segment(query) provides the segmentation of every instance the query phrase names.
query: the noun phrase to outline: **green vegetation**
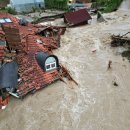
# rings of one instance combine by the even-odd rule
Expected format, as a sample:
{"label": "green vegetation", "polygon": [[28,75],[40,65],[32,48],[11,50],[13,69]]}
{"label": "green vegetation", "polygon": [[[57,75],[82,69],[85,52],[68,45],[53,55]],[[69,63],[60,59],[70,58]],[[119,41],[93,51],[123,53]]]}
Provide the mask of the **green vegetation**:
{"label": "green vegetation", "polygon": [[98,0],[98,2],[95,2],[94,6],[101,7],[105,8],[104,9],[104,12],[111,12],[116,10],[120,5],[123,0]]}
{"label": "green vegetation", "polygon": [[9,5],[9,0],[0,0],[0,8],[3,7],[5,7],[8,3]]}
{"label": "green vegetation", "polygon": [[68,8],[67,5],[68,0],[45,0],[45,6],[48,8],[53,9],[57,9],[66,10]]}
{"label": "green vegetation", "polygon": [[2,7],[1,9],[0,7],[0,12],[4,12],[9,13],[15,15],[17,14],[16,10],[11,8],[12,7]]}
{"label": "green vegetation", "polygon": [[15,9],[14,7],[14,9],[10,7],[6,8],[7,12],[11,14],[16,15],[17,13]]}
{"label": "green vegetation", "polygon": [[9,0],[0,0],[0,12],[6,12],[11,14],[15,14],[13,15],[17,14],[15,9],[9,8],[11,7],[6,7],[8,3],[9,5]]}

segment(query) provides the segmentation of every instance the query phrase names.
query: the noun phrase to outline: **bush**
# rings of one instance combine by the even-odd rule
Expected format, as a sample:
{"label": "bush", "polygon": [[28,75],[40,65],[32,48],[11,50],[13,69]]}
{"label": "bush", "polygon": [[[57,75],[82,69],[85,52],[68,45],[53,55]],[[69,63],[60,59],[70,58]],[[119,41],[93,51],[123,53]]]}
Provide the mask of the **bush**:
{"label": "bush", "polygon": [[104,12],[111,12],[116,10],[116,8],[117,10],[123,0],[97,0],[99,1],[95,2],[94,7],[97,6],[97,8],[100,7],[105,7],[104,10],[105,8]]}
{"label": "bush", "polygon": [[16,11],[15,8],[14,9],[10,7],[7,7],[6,9],[8,13],[15,15],[18,13]]}
{"label": "bush", "polygon": [[45,5],[47,8],[54,9],[67,9],[68,8],[67,5],[68,0],[45,0]]}

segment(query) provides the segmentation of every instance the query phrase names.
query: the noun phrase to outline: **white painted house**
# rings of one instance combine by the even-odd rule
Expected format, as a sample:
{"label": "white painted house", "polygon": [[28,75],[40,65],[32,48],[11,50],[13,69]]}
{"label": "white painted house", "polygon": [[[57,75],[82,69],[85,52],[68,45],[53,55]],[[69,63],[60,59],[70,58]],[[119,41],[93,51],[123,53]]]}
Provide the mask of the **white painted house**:
{"label": "white painted house", "polygon": [[10,0],[10,5],[11,7],[16,9],[17,12],[19,12],[26,11],[24,12],[32,11],[33,8],[38,7],[40,8],[45,7],[44,0]]}

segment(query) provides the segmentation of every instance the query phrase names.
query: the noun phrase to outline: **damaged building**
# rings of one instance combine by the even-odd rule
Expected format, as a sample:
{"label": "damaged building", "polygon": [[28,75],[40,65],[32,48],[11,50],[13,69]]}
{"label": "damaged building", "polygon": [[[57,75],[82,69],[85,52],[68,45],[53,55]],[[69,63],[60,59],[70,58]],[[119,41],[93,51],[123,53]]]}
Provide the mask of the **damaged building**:
{"label": "damaged building", "polygon": [[22,98],[29,93],[33,93],[38,90],[60,79],[62,80],[62,76],[67,73],[62,74],[62,68],[60,64],[57,56],[56,56],[52,53],[52,49],[57,49],[60,45],[60,35],[64,34],[65,30],[65,27],[45,26],[34,25],[30,23],[26,25],[21,25],[18,19],[10,15],[5,13],[1,13],[0,16],[0,64],[1,62],[0,71],[0,108],[2,108],[2,106],[6,106],[7,103],[9,98],[8,99],[9,94],[10,94],[18,98]]}
{"label": "damaged building", "polygon": [[89,20],[91,20],[92,19],[90,15],[87,11],[86,9],[80,9],[80,10],[72,12],[67,12],[69,13],[64,14],[64,22],[68,24],[68,26],[73,26],[87,24]]}

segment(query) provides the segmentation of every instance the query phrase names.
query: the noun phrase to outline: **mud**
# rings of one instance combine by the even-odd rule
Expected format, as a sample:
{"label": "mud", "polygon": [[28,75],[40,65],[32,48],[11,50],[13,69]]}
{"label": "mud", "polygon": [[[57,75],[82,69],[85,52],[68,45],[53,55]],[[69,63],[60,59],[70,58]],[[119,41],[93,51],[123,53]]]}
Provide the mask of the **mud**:
{"label": "mud", "polygon": [[[66,81],[67,84],[59,81],[45,88],[38,92],[33,95],[29,95],[24,99],[22,101],[14,98],[11,99],[6,109],[0,112],[0,130],[130,130],[130,79],[129,81],[130,74],[130,63],[122,58],[120,54],[123,50],[121,47],[113,48],[110,47],[110,38],[111,34],[124,34],[130,30],[130,13],[128,12],[117,11],[117,12],[103,15],[107,20],[107,22],[101,23],[95,23],[91,25],[87,25],[73,28],[68,28],[65,34],[61,39],[61,47],[53,52],[59,57],[61,63],[65,65],[70,71],[74,79],[78,82],[79,86],[76,86],[74,83]],[[111,69],[107,70],[109,60],[112,60]],[[97,51],[92,52],[93,48]],[[113,85],[116,83],[118,86]]]}

